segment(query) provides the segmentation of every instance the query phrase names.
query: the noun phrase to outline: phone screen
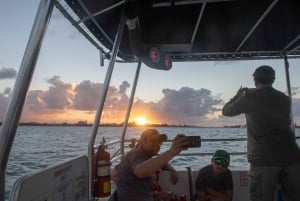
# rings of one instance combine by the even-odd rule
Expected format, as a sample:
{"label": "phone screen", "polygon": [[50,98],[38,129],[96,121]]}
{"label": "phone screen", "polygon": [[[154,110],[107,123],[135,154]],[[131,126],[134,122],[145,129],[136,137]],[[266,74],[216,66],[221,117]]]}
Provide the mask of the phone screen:
{"label": "phone screen", "polygon": [[191,143],[184,147],[187,148],[194,148],[201,147],[201,137],[199,136],[188,136],[190,142]]}

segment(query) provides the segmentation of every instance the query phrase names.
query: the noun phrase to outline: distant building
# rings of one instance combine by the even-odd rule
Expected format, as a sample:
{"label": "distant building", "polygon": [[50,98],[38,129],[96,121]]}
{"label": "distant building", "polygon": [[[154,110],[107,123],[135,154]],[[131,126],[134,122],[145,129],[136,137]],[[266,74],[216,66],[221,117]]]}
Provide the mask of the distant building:
{"label": "distant building", "polygon": [[84,121],[78,121],[78,123],[76,124],[81,125],[87,125],[87,121],[86,120]]}

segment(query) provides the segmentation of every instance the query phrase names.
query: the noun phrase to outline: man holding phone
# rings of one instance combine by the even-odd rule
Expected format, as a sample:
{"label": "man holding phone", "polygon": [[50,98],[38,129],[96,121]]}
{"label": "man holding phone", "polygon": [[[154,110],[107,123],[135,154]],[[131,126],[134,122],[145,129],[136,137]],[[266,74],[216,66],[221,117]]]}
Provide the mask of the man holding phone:
{"label": "man holding phone", "polygon": [[234,97],[224,105],[222,112],[224,116],[236,116],[241,114],[245,114],[247,125],[247,158],[250,164],[250,169],[249,173],[250,179],[250,184],[249,193],[251,201],[273,201],[275,197],[275,186],[280,185],[282,193],[287,201],[300,201],[300,193],[299,189],[300,183],[300,151],[295,136],[295,132],[291,117],[291,98],[284,93],[274,88],[273,84],[275,80],[275,70],[270,66],[264,65],[256,68],[253,74],[253,79],[255,87],[254,89],[245,90],[245,88],[240,88]]}
{"label": "man holding phone", "polygon": [[214,154],[211,160],[211,164],[207,166],[200,169],[195,183],[195,187],[197,192],[197,196],[198,200],[203,201],[232,201],[233,195],[233,183],[231,171],[228,167],[230,163],[230,157],[229,153],[223,150],[217,150]]}
{"label": "man holding phone", "polygon": [[[182,134],[178,134],[173,140],[170,148],[164,152],[158,155],[158,153],[163,142],[167,140],[167,135],[159,133],[156,129],[146,129],[141,135],[138,146],[130,151],[123,157],[121,162],[118,168],[118,172],[116,180],[117,188],[118,200],[121,201],[152,201],[156,198],[163,198],[161,197],[156,197],[159,195],[153,191],[151,187],[152,177],[154,173],[158,170],[163,169],[170,171],[171,181],[175,184],[178,179],[175,169],[168,163],[172,158],[182,151],[186,149],[185,147],[191,143],[188,137]],[[173,194],[169,193],[162,196],[166,199]]]}

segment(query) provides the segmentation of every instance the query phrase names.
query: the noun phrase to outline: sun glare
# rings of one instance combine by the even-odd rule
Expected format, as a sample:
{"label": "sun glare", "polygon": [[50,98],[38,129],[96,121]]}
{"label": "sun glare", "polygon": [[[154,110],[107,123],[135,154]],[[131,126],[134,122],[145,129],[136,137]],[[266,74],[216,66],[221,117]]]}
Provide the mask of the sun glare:
{"label": "sun glare", "polygon": [[134,121],[136,124],[142,126],[147,124],[148,122],[146,118],[142,117],[137,117],[139,118],[135,118]]}

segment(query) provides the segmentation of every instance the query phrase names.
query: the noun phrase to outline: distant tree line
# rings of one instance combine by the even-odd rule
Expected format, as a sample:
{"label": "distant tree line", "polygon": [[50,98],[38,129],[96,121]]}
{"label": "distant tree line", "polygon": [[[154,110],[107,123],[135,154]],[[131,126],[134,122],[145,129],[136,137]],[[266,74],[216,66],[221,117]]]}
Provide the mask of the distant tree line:
{"label": "distant tree line", "polygon": [[[76,123],[69,123],[65,122],[61,123],[48,123],[28,122],[22,122],[18,124],[21,126],[86,126],[88,127],[94,125],[90,123],[88,123],[85,121],[80,121]],[[206,128],[210,128],[206,126],[199,126],[183,124],[182,125],[174,124],[165,124],[167,123],[159,124],[147,124],[143,126],[136,124],[138,123],[133,122],[129,122],[128,125],[128,127],[187,127]],[[102,123],[99,125],[103,126],[112,127],[122,127],[123,125],[123,123]],[[226,125],[222,128],[246,128],[246,125],[229,125],[231,126]],[[295,123],[295,127],[300,129],[300,125],[299,125]],[[3,122],[0,122],[0,126],[2,126]]]}

